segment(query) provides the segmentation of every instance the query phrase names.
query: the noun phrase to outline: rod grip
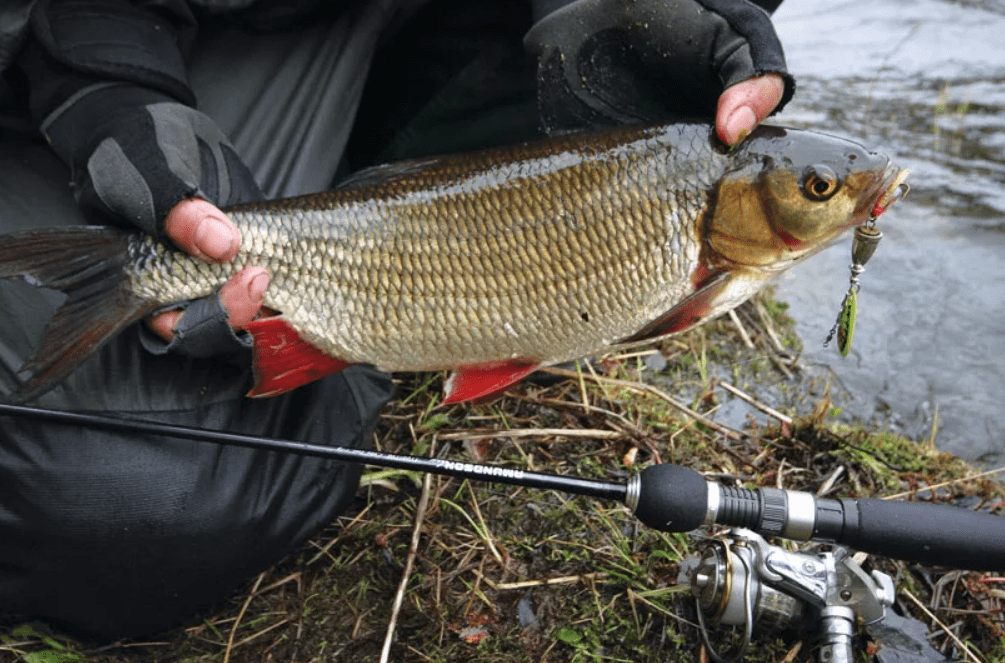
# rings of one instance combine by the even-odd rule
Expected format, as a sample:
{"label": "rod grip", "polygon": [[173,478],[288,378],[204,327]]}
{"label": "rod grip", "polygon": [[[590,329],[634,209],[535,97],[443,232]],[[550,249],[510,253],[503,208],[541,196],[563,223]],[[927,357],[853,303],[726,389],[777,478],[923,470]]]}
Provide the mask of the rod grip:
{"label": "rod grip", "polygon": [[639,474],[637,502],[633,507],[638,518],[649,527],[670,532],[690,531],[713,521],[723,525],[746,528],[767,536],[778,536],[799,540],[812,539],[829,541],[869,553],[931,565],[982,571],[1005,571],[1005,517],[942,504],[861,498],[823,499],[804,492],[762,488],[752,489],[725,487],[709,483],[696,471],[677,465],[663,464],[648,467]]}
{"label": "rod grip", "polygon": [[839,499],[844,508],[846,524],[851,525],[855,518],[849,518],[852,510],[857,511],[857,527],[850,527],[837,542],[861,551],[938,566],[985,571],[1005,570],[1005,518],[991,514],[947,505],[918,502],[890,501],[870,498],[854,499]]}
{"label": "rod grip", "polygon": [[694,470],[682,466],[670,464],[659,464],[647,467],[638,476],[640,481],[638,500],[634,510],[639,520],[649,527],[666,532],[687,532],[702,526],[705,521],[708,502],[709,484],[701,474]]}

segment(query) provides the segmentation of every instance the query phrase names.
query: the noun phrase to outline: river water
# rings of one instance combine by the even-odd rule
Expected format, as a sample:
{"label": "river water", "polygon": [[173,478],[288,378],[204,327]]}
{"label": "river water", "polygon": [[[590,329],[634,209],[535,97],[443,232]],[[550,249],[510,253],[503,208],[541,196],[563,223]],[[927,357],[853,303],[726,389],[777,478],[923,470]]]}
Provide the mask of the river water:
{"label": "river water", "polygon": [[775,15],[775,23],[799,87],[795,98],[775,121],[785,125],[811,128],[850,138],[890,155],[899,166],[911,168],[911,194],[879,220],[884,239],[860,280],[858,324],[851,355],[843,359],[833,347],[821,348],[849,284],[850,238],[792,270],[779,283],[779,298],[788,302],[805,347],[803,361],[814,372],[827,374],[846,416],[877,422],[917,438],[929,437],[938,412],[937,446],[988,466],[1005,464],[1005,217],[1005,3],[1000,0],[924,0],[908,3],[897,0],[788,0]]}

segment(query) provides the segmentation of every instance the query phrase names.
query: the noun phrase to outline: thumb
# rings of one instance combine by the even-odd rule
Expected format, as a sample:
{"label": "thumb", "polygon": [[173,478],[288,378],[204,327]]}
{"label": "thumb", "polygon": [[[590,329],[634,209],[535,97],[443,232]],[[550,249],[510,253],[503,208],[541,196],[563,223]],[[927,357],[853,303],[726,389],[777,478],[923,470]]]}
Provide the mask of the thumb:
{"label": "thumb", "polygon": [[180,248],[193,256],[209,262],[224,262],[233,258],[236,254],[240,245],[241,237],[239,230],[219,208],[203,199],[191,198],[178,202],[165,219],[165,233]]}
{"label": "thumb", "polygon": [[716,118],[716,131],[720,139],[729,146],[736,146],[761,122],[775,109],[781,100],[784,92],[784,81],[780,75],[772,73],[745,80],[726,89],[719,97]]}

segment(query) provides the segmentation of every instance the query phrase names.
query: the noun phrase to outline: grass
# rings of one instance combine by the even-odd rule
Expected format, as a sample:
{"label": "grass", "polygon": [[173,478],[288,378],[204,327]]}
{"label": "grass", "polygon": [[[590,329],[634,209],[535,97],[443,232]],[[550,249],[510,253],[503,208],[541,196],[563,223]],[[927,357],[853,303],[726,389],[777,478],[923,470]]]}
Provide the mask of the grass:
{"label": "grass", "polygon": [[967,115],[971,109],[969,95],[963,103],[953,107],[949,105],[950,84],[946,83],[940,91],[938,100],[934,110],[934,117],[932,123],[933,139],[933,147],[936,151],[940,150],[943,131],[942,123],[944,119],[952,119],[957,125],[955,131],[950,132],[950,145],[946,148],[952,155],[960,156],[965,133],[964,124]]}
{"label": "grass", "polygon": [[[623,505],[557,493],[372,468],[353,508],[295,553],[248,582],[245,591],[185,625],[144,642],[122,642],[100,648],[79,643],[31,624],[0,631],[0,661],[113,663],[286,661],[378,661],[390,634],[389,660],[405,662],[516,661],[600,662],[703,661],[692,599],[683,570],[704,534],[669,534],[644,528]],[[791,353],[799,349],[787,332],[783,307],[770,303],[746,305],[737,318],[749,335],[752,348],[738,341],[734,323],[726,318],[669,341],[658,350],[674,383],[655,387],[643,354],[608,360],[547,388],[525,382],[494,404],[444,408],[439,405],[440,376],[415,376],[401,385],[400,396],[385,412],[374,443],[381,451],[429,455],[620,482],[655,460],[683,464],[739,485],[826,491],[827,497],[902,494],[902,499],[962,500],[1001,511],[1005,496],[999,483],[930,445],[832,422],[833,407],[825,393],[803,395],[812,407],[787,422],[749,423],[743,432],[700,421],[682,411],[685,404],[709,414],[730,396],[715,384],[725,374],[741,389],[769,380],[789,384],[780,367],[797,372]],[[964,642],[972,661],[1005,661],[1005,580],[988,574],[930,569],[874,557],[868,564],[897,578],[899,609],[930,627],[933,646],[958,658]],[[746,658],[752,661],[787,662],[816,653],[804,634],[759,632]],[[861,659],[877,646],[863,630],[856,638]],[[668,392],[680,383],[692,386],[679,399]]]}

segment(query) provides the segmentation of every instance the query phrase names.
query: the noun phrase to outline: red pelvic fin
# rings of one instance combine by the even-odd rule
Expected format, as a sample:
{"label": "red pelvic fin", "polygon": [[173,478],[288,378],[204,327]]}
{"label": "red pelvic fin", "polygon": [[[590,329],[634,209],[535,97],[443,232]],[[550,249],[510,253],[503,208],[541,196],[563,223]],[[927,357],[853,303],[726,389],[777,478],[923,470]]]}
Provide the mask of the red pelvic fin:
{"label": "red pelvic fin", "polygon": [[255,383],[247,397],[269,397],[278,395],[342,370],[351,364],[330,356],[304,340],[288,321],[279,316],[256,319],[244,328],[253,336]]}
{"label": "red pelvic fin", "polygon": [[486,402],[499,395],[509,387],[523,379],[536,370],[541,365],[534,360],[516,359],[488,364],[465,366],[455,369],[446,382],[443,404],[447,405],[466,401]]}
{"label": "red pelvic fin", "polygon": [[730,273],[722,272],[707,277],[694,292],[667,312],[646,326],[635,334],[618,343],[634,343],[657,338],[685,330],[697,324],[706,318],[713,307],[716,298],[730,280]]}

